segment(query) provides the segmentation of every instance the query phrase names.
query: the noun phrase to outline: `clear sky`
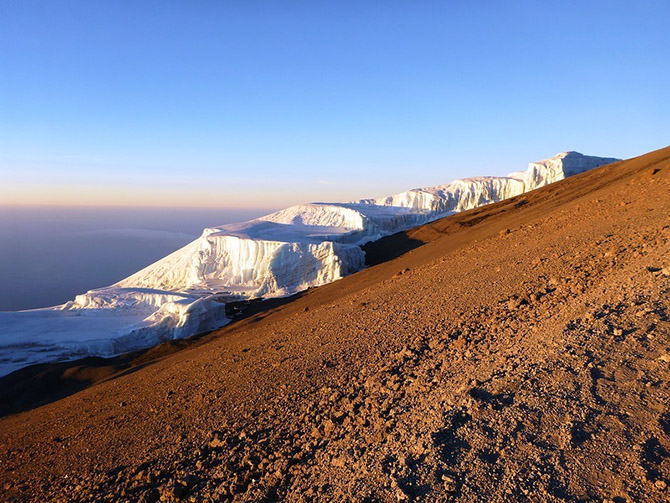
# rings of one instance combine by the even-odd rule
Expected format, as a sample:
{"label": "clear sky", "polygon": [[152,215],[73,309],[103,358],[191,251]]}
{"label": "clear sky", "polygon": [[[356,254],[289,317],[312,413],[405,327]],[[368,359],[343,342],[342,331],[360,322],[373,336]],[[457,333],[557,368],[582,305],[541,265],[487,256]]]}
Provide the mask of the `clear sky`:
{"label": "clear sky", "polygon": [[342,200],[383,195],[472,175],[501,174],[524,168],[527,163],[566,150],[627,158],[670,143],[670,1],[444,1],[440,2],[256,1],[69,1],[5,0],[0,3],[0,203],[253,207],[279,207],[303,201]]}

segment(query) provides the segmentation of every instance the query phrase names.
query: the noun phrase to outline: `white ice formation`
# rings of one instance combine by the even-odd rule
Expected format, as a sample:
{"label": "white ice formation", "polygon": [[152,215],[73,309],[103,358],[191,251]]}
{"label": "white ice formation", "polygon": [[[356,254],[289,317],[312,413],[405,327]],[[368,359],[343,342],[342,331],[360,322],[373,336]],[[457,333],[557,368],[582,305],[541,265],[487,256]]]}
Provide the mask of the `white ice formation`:
{"label": "white ice formation", "polygon": [[89,355],[111,355],[152,346],[166,340],[180,338],[221,327],[229,321],[225,313],[225,303],[233,299],[283,296],[337,280],[364,267],[364,254],[359,245],[455,213],[506,199],[601,165],[613,162],[618,159],[586,156],[576,152],[564,152],[548,159],[530,164],[527,170],[512,173],[506,177],[479,177],[460,180],[434,187],[414,189],[385,198],[369,199],[348,203],[314,203],[297,205],[251,221],[208,228],[196,240],[114,285],[90,291],[61,306],[17,312],[0,312],[0,376],[32,363],[66,360]]}

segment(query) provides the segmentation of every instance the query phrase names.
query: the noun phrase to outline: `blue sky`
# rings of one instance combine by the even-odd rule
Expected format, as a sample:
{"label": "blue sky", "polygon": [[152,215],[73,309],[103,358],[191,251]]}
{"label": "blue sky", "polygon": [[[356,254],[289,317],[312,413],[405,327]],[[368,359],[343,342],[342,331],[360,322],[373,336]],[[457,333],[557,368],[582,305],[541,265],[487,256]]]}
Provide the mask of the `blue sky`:
{"label": "blue sky", "polygon": [[597,155],[628,157],[664,146],[670,137],[670,35],[667,28],[669,1],[546,2],[385,2],[51,1],[7,1],[0,3],[0,204],[70,204],[251,207],[278,207],[311,200],[343,200],[380,195],[480,174],[504,174],[566,149]]}

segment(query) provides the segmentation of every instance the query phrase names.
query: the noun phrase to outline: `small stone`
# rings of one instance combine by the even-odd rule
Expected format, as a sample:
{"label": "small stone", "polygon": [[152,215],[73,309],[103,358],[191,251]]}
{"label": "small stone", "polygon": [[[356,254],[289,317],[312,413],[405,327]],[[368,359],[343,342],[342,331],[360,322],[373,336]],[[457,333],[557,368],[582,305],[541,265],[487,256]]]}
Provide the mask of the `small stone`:
{"label": "small stone", "polygon": [[458,489],[457,488],[456,480],[448,476],[444,475],[443,474],[442,478],[444,490],[448,492],[454,492]]}
{"label": "small stone", "polygon": [[328,419],[326,420],[325,420],[323,424],[324,432],[325,435],[328,436],[334,431],[336,426],[334,422],[332,420]]}
{"label": "small stone", "polygon": [[619,336],[623,335],[623,330],[620,328],[615,328],[613,331],[613,335],[615,336]]}
{"label": "small stone", "polygon": [[396,497],[397,501],[408,501],[408,495],[399,487],[395,489],[396,493]]}
{"label": "small stone", "polygon": [[164,486],[161,491],[161,500],[168,500],[179,499],[187,495],[188,489],[185,484],[179,481],[175,481]]}
{"label": "small stone", "polygon": [[513,298],[509,300],[507,305],[509,310],[515,310],[519,308],[521,306],[525,304],[528,304],[529,299],[524,297],[520,298]]}
{"label": "small stone", "polygon": [[217,432],[213,432],[210,434],[211,438],[211,439],[208,444],[210,448],[215,448],[213,449],[219,448],[225,446],[225,442],[221,433]]}
{"label": "small stone", "polygon": [[657,480],[654,484],[657,489],[664,490],[667,488],[667,485],[665,481],[661,480]]}

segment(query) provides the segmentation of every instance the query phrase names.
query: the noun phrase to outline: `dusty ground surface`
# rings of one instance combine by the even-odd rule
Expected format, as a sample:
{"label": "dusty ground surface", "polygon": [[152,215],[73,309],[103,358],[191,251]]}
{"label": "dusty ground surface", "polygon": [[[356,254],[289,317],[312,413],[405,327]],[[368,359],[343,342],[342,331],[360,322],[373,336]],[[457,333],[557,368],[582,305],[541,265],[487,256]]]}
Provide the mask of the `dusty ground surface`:
{"label": "dusty ground surface", "polygon": [[521,197],[445,219],[379,243],[374,252],[379,260],[414,247],[404,255],[308,293],[293,302],[238,322],[200,344],[121,374],[45,406],[0,419],[0,499],[23,501],[578,501],[669,501],[670,491],[670,148],[589,172]]}

